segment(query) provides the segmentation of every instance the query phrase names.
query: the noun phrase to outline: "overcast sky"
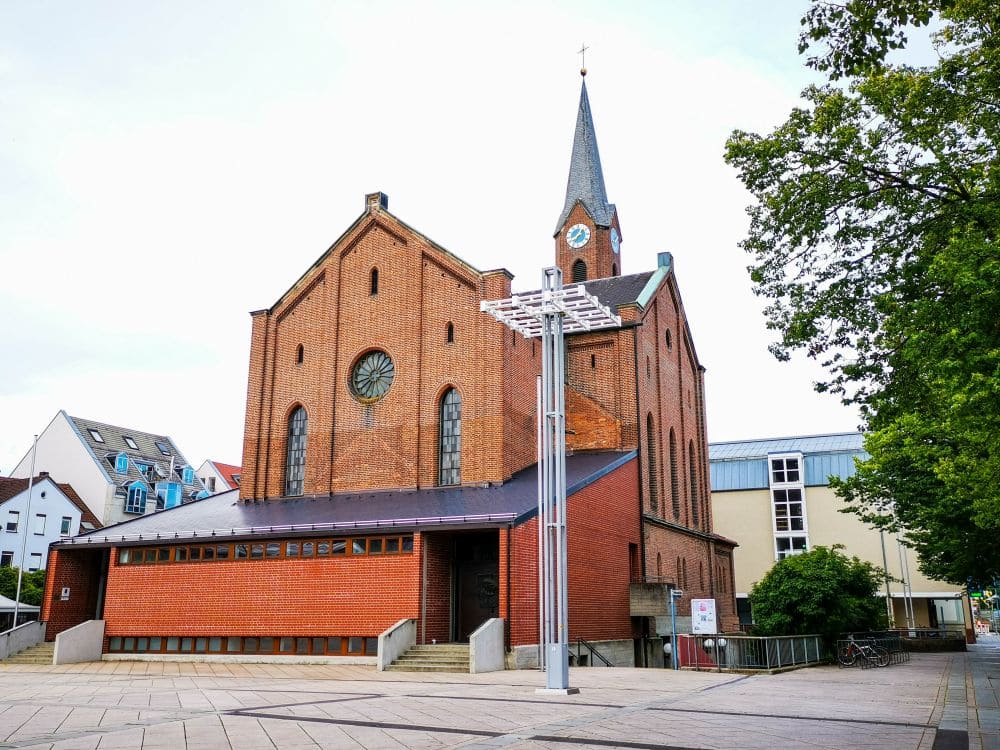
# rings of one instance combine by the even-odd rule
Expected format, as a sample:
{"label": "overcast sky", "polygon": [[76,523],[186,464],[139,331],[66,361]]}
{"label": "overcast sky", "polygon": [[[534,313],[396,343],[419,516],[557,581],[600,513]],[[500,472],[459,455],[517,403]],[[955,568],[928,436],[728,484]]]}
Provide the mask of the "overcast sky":
{"label": "overcast sky", "polygon": [[735,128],[764,131],[782,122],[812,77],[795,51],[802,2],[721,0],[698,2],[334,2],[34,2],[0,3],[0,334],[0,475],[9,471],[58,411],[173,437],[190,462],[241,460],[251,310],[269,307],[363,211],[363,194],[379,190],[389,195],[391,212],[481,270],[504,266],[515,274],[514,290],[538,287],[541,268],[554,262],[552,233],[562,208],[580,85],[578,49],[587,42],[588,85],[609,197],[617,205],[622,228],[622,273],[652,270],[658,251],[672,251],[699,358],[707,370],[708,432],[710,441],[850,430],[858,426],[857,414],[811,388],[818,371],[811,362],[778,363],[767,351],[769,334],[745,270],[749,258],[736,245],[746,233],[749,197],[722,158],[725,138]]}

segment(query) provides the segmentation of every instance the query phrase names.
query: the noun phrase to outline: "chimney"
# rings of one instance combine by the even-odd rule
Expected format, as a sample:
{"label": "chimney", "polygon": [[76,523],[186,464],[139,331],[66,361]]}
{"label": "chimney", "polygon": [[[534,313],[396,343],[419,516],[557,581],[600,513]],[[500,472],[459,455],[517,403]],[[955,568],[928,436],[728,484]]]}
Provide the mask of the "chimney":
{"label": "chimney", "polygon": [[365,198],[366,210],[370,211],[375,210],[388,210],[388,196],[381,192],[366,194]]}

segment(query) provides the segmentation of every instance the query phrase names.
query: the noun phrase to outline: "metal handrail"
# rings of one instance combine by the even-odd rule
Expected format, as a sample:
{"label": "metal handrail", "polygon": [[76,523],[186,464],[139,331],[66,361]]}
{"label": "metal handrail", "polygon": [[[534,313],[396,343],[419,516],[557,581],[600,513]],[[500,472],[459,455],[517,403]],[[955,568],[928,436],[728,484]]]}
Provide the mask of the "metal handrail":
{"label": "metal handrail", "polygon": [[589,650],[591,655],[596,657],[603,662],[606,666],[610,667],[614,666],[612,662],[602,655],[593,645],[582,639],[577,639],[577,659],[579,662],[580,650],[580,645],[584,646]]}

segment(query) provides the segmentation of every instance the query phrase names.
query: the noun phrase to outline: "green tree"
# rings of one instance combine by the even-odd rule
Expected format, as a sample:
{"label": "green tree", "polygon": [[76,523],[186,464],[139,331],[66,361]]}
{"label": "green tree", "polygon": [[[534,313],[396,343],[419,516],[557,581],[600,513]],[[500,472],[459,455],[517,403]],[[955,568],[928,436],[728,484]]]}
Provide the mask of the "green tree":
{"label": "green tree", "polygon": [[805,553],[788,557],[776,563],[761,580],[753,586],[749,596],[754,618],[754,634],[765,635],[821,634],[830,649],[842,633],[876,630],[886,627],[885,603],[876,596],[885,574],[880,569],[855,557],[849,558],[841,552],[842,546],[836,545],[832,548],[819,546]]}
{"label": "green tree", "polygon": [[[854,0],[841,4],[816,0],[803,21],[800,51],[819,49],[807,62],[843,84],[808,87],[804,104],[768,136],[735,131],[727,143],[726,157],[756,199],[744,248],[753,256],[750,271],[755,293],[768,299],[767,325],[781,335],[771,350],[781,360],[800,350],[824,364],[829,376],[815,386],[861,408],[869,456],[854,477],[834,484],[852,509],[875,526],[901,532],[919,554],[921,570],[932,577],[959,583],[1000,574],[1000,548],[989,543],[1000,531],[1000,161],[1000,5],[993,0]],[[905,26],[923,26],[934,19],[938,63],[927,68],[888,63],[887,54],[905,44]]]}
{"label": "green tree", "polygon": [[[25,572],[22,577],[21,595],[20,601],[24,604],[40,606],[43,598],[45,581],[45,570],[41,570],[33,572]],[[18,567],[0,567],[0,594],[14,601],[17,589]]]}

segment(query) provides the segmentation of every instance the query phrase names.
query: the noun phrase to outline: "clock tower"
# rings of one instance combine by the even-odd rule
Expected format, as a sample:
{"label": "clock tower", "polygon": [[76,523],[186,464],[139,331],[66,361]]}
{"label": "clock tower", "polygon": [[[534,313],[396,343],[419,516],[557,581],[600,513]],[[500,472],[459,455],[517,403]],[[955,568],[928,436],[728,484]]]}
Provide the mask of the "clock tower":
{"label": "clock tower", "polygon": [[[588,94],[584,80],[582,84],[564,206],[559,218],[554,236],[556,244],[556,265],[562,270],[564,283],[617,276],[621,273],[620,247],[621,233],[615,205],[608,202]],[[580,75],[586,76],[585,68]]]}

